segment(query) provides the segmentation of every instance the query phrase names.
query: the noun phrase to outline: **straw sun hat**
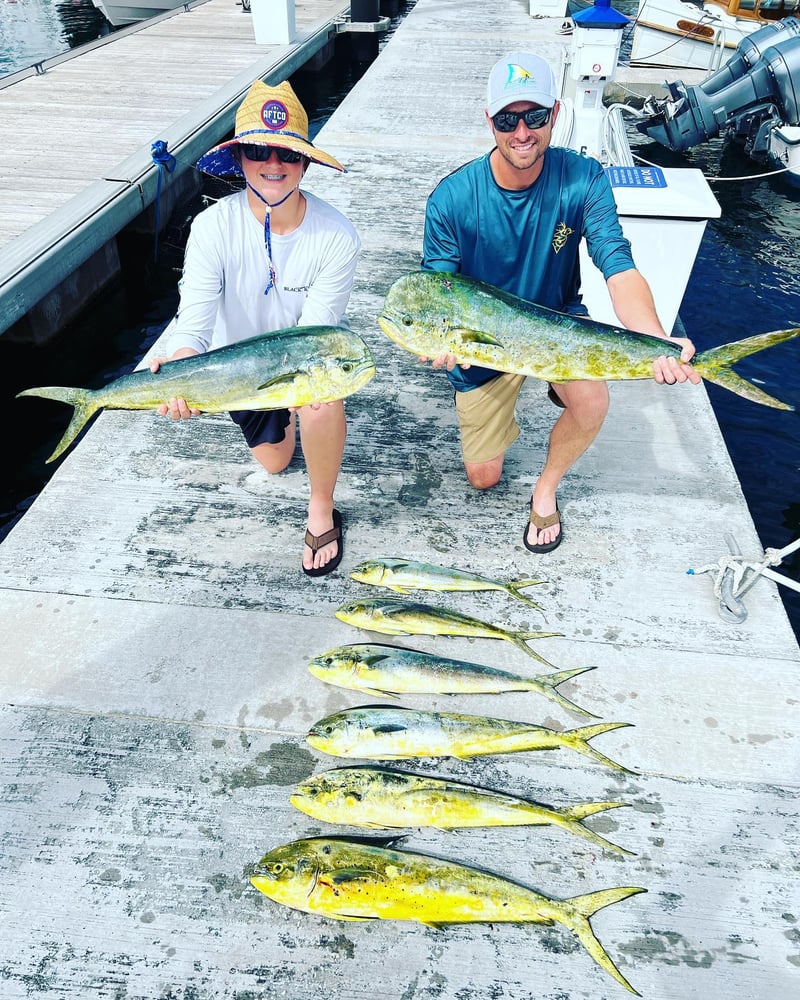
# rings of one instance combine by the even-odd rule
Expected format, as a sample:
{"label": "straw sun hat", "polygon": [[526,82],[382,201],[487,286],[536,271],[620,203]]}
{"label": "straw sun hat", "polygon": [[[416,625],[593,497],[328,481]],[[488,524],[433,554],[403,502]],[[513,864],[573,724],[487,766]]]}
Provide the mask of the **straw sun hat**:
{"label": "straw sun hat", "polygon": [[296,151],[313,161],[345,173],[345,168],[331,155],[315,147],[308,139],[308,117],[290,84],[285,81],[274,87],[257,80],[252,85],[237,111],[233,138],[214,147],[197,161],[197,169],[216,176],[243,175],[240,165],[234,153],[235,147],[241,144],[259,144],[280,147]]}

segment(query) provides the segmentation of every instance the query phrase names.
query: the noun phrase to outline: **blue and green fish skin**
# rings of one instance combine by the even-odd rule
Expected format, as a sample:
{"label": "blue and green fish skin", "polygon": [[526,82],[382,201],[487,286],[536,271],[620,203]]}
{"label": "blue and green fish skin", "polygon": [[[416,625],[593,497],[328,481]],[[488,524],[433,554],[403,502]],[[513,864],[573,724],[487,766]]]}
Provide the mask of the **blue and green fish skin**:
{"label": "blue and green fish skin", "polygon": [[406,594],[415,589],[441,592],[463,592],[502,591],[541,611],[541,607],[521,592],[522,588],[542,584],[542,580],[529,578],[507,582],[494,580],[472,572],[444,567],[428,563],[396,558],[369,559],[354,567],[350,574],[351,578],[359,582],[389,589],[397,593]]}
{"label": "blue and green fish skin", "polygon": [[94,414],[102,409],[153,410],[170,398],[184,398],[190,408],[210,413],[238,410],[273,410],[339,400],[359,390],[376,374],[371,352],[362,339],[346,328],[318,326],[291,328],[257,336],[201,354],[163,363],[155,374],[149,368],[126,374],[97,390],[68,387],[38,387],[19,392],[17,397],[32,396],[56,400],[74,406],[74,413],[65,433],[47,462],[52,462],[65,452]]}
{"label": "blue and green fish skin", "polygon": [[530,656],[547,666],[554,666],[529,646],[526,642],[537,638],[559,637],[562,633],[521,630],[508,630],[455,611],[415,602],[407,602],[390,599],[376,599],[346,602],[336,610],[335,615],[339,620],[356,627],[391,635],[433,635],[499,639],[509,641]]}
{"label": "blue and green fish skin", "polygon": [[305,779],[296,786],[290,797],[293,806],[313,818],[328,822],[372,829],[396,829],[404,827],[430,827],[446,830],[482,827],[529,826],[554,825],[605,850],[627,855],[632,854],[582,824],[587,817],[627,805],[619,802],[591,802],[557,809],[541,803],[457,781],[373,766],[335,768]]}
{"label": "blue and green fish skin", "polygon": [[558,923],[572,932],[597,964],[629,992],[640,995],[616,966],[591,928],[590,917],[600,909],[647,890],[640,887],[615,887],[564,899],[550,897],[500,875],[421,853],[395,849],[397,838],[370,841],[319,837],[291,842],[269,851],[255,866],[250,883],[271,900],[294,909],[343,921],[386,920],[414,921],[437,928],[451,924],[474,923],[532,923],[548,926]]}
{"label": "blue and green fish skin", "polygon": [[380,644],[353,644],[332,649],[312,659],[308,665],[310,673],[327,683],[379,697],[409,694],[496,694],[513,691],[537,692],[569,711],[590,717],[596,717],[557,691],[559,685],[595,668],[589,667],[561,671],[529,678],[518,674],[463,660],[458,660],[410,649]]}
{"label": "blue and green fish skin", "polygon": [[603,723],[562,731],[524,722],[457,713],[437,712],[386,706],[363,706],[334,713],[315,723],[306,735],[306,742],[314,749],[333,756],[378,760],[393,760],[426,757],[452,757],[463,760],[483,755],[564,749],[570,749],[618,772],[635,773],[592,747],[588,741],[599,735],[630,726],[619,722]]}
{"label": "blue and green fish skin", "polygon": [[[681,357],[680,343],[547,309],[467,276],[420,270],[400,277],[390,286],[378,322],[383,332],[396,344],[420,357],[434,358],[444,354],[455,355],[456,361],[529,376],[555,383],[583,380],[615,381],[653,378],[653,361],[660,356]],[[800,336],[800,327],[760,334],[699,353],[692,361],[692,366],[705,379],[754,402],[786,411],[794,409],[734,372],[733,365],[749,355]]]}

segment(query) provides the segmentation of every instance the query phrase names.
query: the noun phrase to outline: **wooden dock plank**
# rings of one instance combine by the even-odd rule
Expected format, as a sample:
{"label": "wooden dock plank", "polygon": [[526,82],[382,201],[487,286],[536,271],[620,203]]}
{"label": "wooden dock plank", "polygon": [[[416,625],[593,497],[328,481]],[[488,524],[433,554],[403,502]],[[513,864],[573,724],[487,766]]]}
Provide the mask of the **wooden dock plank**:
{"label": "wooden dock plank", "polygon": [[[31,211],[20,215],[5,196],[6,189],[28,192],[38,222],[60,209],[75,192],[53,184],[52,153],[54,144],[58,149],[59,174],[83,177],[84,187],[97,177],[112,175],[116,164],[153,141],[170,124],[193,109],[202,98],[211,97],[235,75],[273,55],[277,62],[292,46],[256,45],[251,18],[229,0],[208,0],[188,11],[184,10],[55,66],[42,75],[32,76],[0,90],[0,191],[0,249],[31,226]],[[295,5],[298,35],[322,21],[332,20],[350,9],[342,0],[301,0]],[[18,136],[26,135],[25,172],[19,170]],[[40,185],[49,185],[50,197],[39,198]],[[31,128],[31,121],[41,122],[43,127]]]}
{"label": "wooden dock plank", "polygon": [[[774,585],[763,580],[747,595],[748,619],[735,628],[721,621],[709,576],[688,577],[685,570],[720,558],[728,530],[748,549],[759,542],[703,388],[664,389],[647,382],[613,387],[611,412],[599,439],[564,483],[565,545],[536,561],[520,546],[525,508],[554,415],[541,383],[527,382],[518,408],[521,429],[499,488],[478,494],[464,480],[450,395],[444,379],[386,341],[375,320],[389,282],[419,263],[425,197],[441,175],[489,146],[480,110],[487,69],[510,46],[548,46],[556,24],[529,19],[527,2],[421,0],[316,140],[351,168],[345,177],[312,167],[303,184],[350,215],[365,242],[349,319],[374,350],[379,375],[348,403],[349,437],[337,500],[347,519],[343,571],[313,582],[298,571],[308,484],[299,456],[284,474],[270,478],[251,462],[226,416],[174,425],[151,414],[103,413],[0,548],[0,876],[3,880],[0,973],[3,998],[170,997],[398,1000],[611,1000],[625,995],[561,928],[485,926],[434,929],[395,923],[339,923],[279,908],[248,886],[251,867],[266,850],[295,837],[355,831],[308,820],[287,802],[295,781],[343,762],[311,751],[303,739],[310,724],[330,712],[376,699],[326,686],[308,675],[307,659],[343,642],[386,641],[534,674],[546,669],[506,641],[385,637],[352,629],[332,614],[345,599],[383,594],[350,581],[347,573],[361,558],[402,555],[508,578],[538,573],[548,626],[564,636],[530,643],[559,667],[595,666],[564,688],[569,696],[604,719],[633,725],[597,738],[598,748],[641,773],[627,776],[561,751],[409,764],[412,769],[468,780],[561,805],[608,798],[630,804],[589,824],[637,854],[617,857],[555,830],[410,831],[406,847],[477,864],[560,897],[615,885],[641,885],[648,892],[600,912],[592,923],[633,986],[651,1000],[791,997],[800,989],[796,844],[800,835],[800,705],[794,689],[800,655]],[[534,695],[401,699],[411,707],[483,713],[567,728],[583,722]],[[418,595],[413,598],[455,607],[511,627],[541,627],[541,616],[503,595]]]}

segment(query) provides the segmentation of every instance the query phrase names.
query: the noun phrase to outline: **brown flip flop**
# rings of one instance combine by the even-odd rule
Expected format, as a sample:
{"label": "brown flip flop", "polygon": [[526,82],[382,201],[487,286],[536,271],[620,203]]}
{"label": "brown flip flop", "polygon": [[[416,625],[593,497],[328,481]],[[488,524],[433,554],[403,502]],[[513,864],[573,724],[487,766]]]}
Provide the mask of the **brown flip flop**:
{"label": "brown flip flop", "polygon": [[[539,515],[533,508],[533,500],[531,500],[529,520],[525,527],[523,535],[523,543],[529,551],[540,554],[550,552],[559,546],[564,536],[564,529],[561,520],[560,511],[557,503],[556,510],[553,514],[546,516]],[[542,544],[530,544],[527,539],[529,524],[533,524],[538,531],[556,524],[560,525],[561,530],[553,542]]]}

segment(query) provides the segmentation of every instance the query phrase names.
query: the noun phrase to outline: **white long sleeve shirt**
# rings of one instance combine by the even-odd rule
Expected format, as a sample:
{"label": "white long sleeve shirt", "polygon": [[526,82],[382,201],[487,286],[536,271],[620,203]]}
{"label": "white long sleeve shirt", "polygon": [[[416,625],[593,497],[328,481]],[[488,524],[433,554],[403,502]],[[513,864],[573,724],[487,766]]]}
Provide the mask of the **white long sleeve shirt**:
{"label": "white long sleeve shirt", "polygon": [[302,223],[288,235],[271,234],[273,262],[276,274],[274,286],[264,295],[269,280],[268,259],[264,241],[264,229],[248,206],[246,190],[227,196],[200,213],[193,222],[186,249],[178,312],[166,331],[169,354],[184,346],[204,352],[259,334],[300,325],[347,325],[345,316],[361,243],[355,228],[343,214],[313,194],[303,192],[307,208]]}

